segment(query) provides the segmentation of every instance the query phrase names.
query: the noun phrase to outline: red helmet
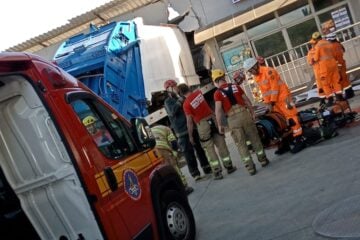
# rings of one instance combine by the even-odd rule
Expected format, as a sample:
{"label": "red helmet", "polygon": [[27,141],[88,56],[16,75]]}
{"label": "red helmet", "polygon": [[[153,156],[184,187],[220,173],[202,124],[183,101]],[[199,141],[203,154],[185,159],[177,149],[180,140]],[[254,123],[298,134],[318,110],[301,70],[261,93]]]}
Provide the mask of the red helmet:
{"label": "red helmet", "polygon": [[170,87],[174,87],[177,86],[177,82],[175,80],[169,79],[171,80],[166,80],[164,83],[164,88],[165,90]]}
{"label": "red helmet", "polygon": [[260,65],[265,65],[265,61],[263,57],[261,56],[257,56],[256,59]]}

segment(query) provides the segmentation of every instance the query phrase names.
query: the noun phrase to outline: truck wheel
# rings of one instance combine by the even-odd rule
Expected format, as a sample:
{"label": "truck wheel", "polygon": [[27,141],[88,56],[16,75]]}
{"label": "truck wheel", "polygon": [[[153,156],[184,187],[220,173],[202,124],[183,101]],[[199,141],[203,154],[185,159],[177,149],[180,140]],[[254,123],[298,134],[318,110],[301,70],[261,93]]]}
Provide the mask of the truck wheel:
{"label": "truck wheel", "polygon": [[161,210],[162,224],[165,229],[166,235],[166,240],[195,240],[196,230],[194,216],[186,198],[176,190],[170,190],[165,192],[162,196],[161,201]]}

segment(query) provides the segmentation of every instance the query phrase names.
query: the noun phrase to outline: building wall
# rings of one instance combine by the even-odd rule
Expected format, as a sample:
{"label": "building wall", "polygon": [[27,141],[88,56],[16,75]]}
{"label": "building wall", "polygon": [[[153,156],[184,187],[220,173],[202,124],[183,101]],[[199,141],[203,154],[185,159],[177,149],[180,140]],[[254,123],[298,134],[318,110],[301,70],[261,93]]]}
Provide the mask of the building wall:
{"label": "building wall", "polygon": [[[253,56],[262,55],[266,57],[267,64],[276,68],[289,87],[295,90],[312,85],[311,82],[314,79],[312,67],[307,64],[306,57],[309,47],[308,42],[313,32],[318,31],[322,32],[331,31],[328,26],[331,26],[331,21],[337,21],[333,17],[337,11],[343,11],[345,6],[347,14],[354,24],[360,22],[360,12],[355,10],[360,8],[360,0],[346,0],[342,1],[334,0],[299,0],[293,4],[226,32],[211,38],[204,42],[204,46],[211,59],[213,64],[211,68],[224,68],[231,79],[234,72],[242,69],[243,61],[247,58]],[[216,19],[222,19],[226,20],[234,16],[239,15],[239,12],[234,14],[235,9],[242,11],[248,7],[249,2],[245,1],[239,1],[240,7],[226,3],[224,5],[233,9],[228,11],[227,15],[219,16],[223,12],[217,4],[207,6],[203,12],[207,14],[215,11],[219,13],[216,17],[208,16],[203,17],[202,19],[212,19],[214,22],[202,27],[198,32],[222,23]],[[360,34],[360,26],[354,27],[355,34],[345,34],[345,46],[347,50],[345,56],[349,69],[358,66],[360,60],[358,56],[356,47],[350,38]],[[250,97],[251,87],[248,82],[243,86]],[[338,22],[337,31],[341,24]],[[344,36],[341,32],[338,36]]]}
{"label": "building wall", "polygon": [[[356,0],[340,1],[332,0],[324,1],[322,6],[318,5],[320,1],[313,3],[317,0],[301,0],[285,8],[274,12],[232,30],[216,36],[216,38],[210,39],[204,44],[212,56],[221,56],[224,64],[228,64],[226,57],[234,52],[240,51],[239,56],[240,62],[251,56],[260,55],[267,57],[273,56],[279,53],[290,50],[308,42],[313,32],[322,30],[325,35],[328,28],[326,23],[332,20],[332,14],[338,10],[346,8],[347,15],[351,18],[353,23],[359,22],[359,12],[354,9],[359,9],[360,1]],[[300,55],[304,56],[307,52],[307,49],[297,49],[296,56]],[[232,65],[227,70],[231,72],[240,68],[241,63],[236,66]],[[278,61],[276,58],[274,65],[279,65]],[[247,2],[239,1],[239,5]],[[205,27],[211,27],[215,24],[213,24]],[[214,44],[214,39],[218,45]],[[290,58],[290,55],[285,58]],[[213,59],[218,62],[218,59]]]}
{"label": "building wall", "polygon": [[[124,21],[133,19],[137,17],[142,17],[144,24],[149,25],[158,25],[161,23],[167,23],[168,15],[167,9],[167,5],[162,2],[156,2],[156,3],[148,5],[142,8],[121,16],[119,16],[109,20],[109,22],[114,21]],[[54,55],[58,48],[63,42],[60,42],[55,44],[48,47],[44,48],[39,51],[35,52],[34,53],[39,55],[48,60],[52,60]],[[87,30],[83,33],[88,32]]]}
{"label": "building wall", "polygon": [[169,1],[173,8],[177,10],[180,14],[184,12],[190,8],[194,12],[200,23],[200,27],[204,27],[212,24],[232,15],[240,13],[251,9],[256,6],[269,2],[271,0],[241,0],[235,4],[230,0],[195,0],[180,0],[182,1],[174,0],[169,0]]}

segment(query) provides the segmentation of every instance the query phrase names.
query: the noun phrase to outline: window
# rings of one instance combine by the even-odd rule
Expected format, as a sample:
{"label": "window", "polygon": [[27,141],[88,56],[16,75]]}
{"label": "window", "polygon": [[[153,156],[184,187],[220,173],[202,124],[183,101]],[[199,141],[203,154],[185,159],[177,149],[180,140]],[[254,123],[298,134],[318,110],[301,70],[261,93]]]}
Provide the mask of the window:
{"label": "window", "polygon": [[302,7],[287,13],[281,16],[280,17],[280,21],[282,25],[286,25],[296,20],[298,20],[310,15],[311,14],[311,10],[309,6],[310,5],[307,5]]}
{"label": "window", "polygon": [[287,29],[289,37],[291,41],[292,46],[295,47],[302,44],[307,42],[310,40],[312,33],[318,31],[315,20],[313,19],[309,19],[311,20],[306,21],[294,26]]}
{"label": "window", "polygon": [[319,17],[321,24],[321,29],[323,34],[327,34],[336,30],[343,28],[352,24],[352,18],[349,10],[347,5],[344,5],[319,15]]}
{"label": "window", "polygon": [[277,20],[275,18],[273,19],[268,21],[260,24],[247,30],[247,31],[249,38],[251,38],[255,36],[258,36],[265,33],[269,32],[278,28]]}
{"label": "window", "polygon": [[71,104],[77,115],[98,148],[106,157],[113,159],[118,159],[126,156],[136,151],[136,149],[128,130],[118,117],[101,104],[97,102],[89,100],[76,100]]}
{"label": "window", "polygon": [[241,68],[245,60],[251,57],[251,51],[247,44],[243,44],[241,45],[223,52],[222,53],[222,57],[227,71],[231,73],[232,72]]}
{"label": "window", "polygon": [[314,7],[316,11],[318,11],[325,8],[333,5],[340,2],[342,2],[345,0],[313,0]]}
{"label": "window", "polygon": [[281,52],[287,50],[287,48],[282,32],[278,32],[276,33],[268,36],[258,40],[254,41],[254,45],[257,51],[258,55],[265,57],[267,57]]}

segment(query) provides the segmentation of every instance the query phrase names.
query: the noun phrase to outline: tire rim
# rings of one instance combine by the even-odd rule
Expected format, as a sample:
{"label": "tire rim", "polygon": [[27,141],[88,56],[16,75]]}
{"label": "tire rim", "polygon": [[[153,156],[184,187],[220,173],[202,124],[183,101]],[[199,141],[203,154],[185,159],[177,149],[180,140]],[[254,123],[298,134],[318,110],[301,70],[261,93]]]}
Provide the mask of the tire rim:
{"label": "tire rim", "polygon": [[173,204],[169,204],[169,205],[166,212],[166,218],[168,227],[171,234],[173,236],[177,239],[181,239],[180,238],[185,236],[188,230],[189,226],[189,220],[187,215],[185,211],[180,205],[176,203],[171,203]]}

